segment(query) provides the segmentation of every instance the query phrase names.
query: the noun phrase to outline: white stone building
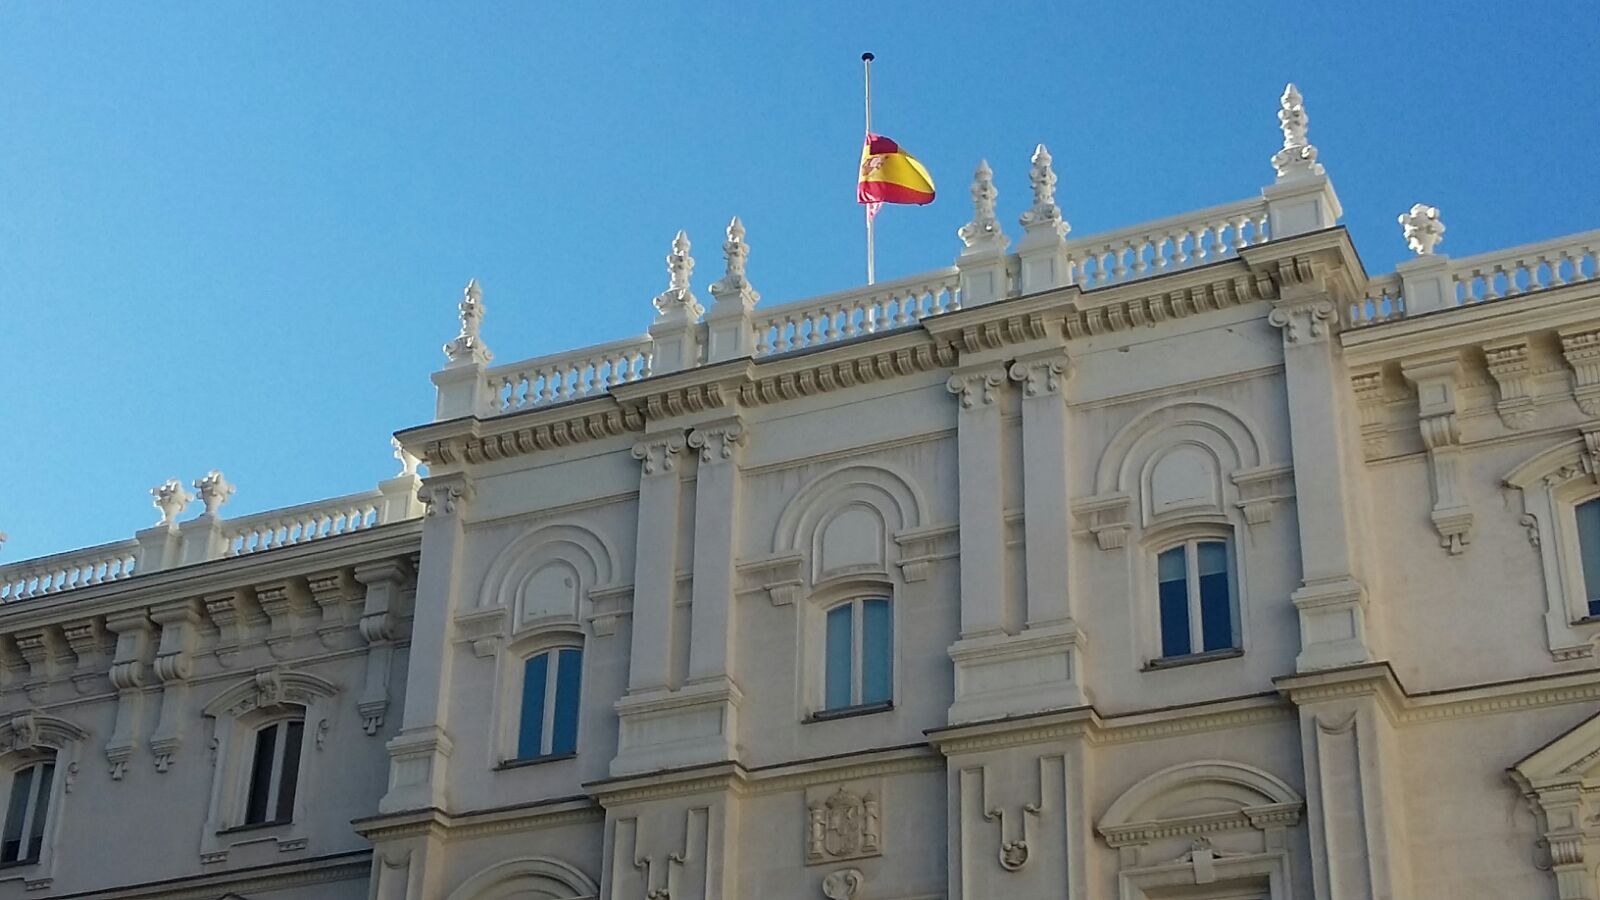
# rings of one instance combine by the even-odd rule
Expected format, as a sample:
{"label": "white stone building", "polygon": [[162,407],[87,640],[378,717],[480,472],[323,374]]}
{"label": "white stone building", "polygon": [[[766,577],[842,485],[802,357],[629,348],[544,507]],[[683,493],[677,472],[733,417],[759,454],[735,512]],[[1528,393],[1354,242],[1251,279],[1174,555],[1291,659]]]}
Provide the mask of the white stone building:
{"label": "white stone building", "polygon": [[180,522],[193,497],[176,481],[153,491],[163,522],[128,541],[0,567],[0,897],[489,900],[518,898],[934,900],[1600,898],[1600,271],[1600,231],[1457,260],[1436,252],[1444,225],[1421,204],[1400,218],[1417,257],[1389,275],[1363,269],[1291,88],[1283,94],[1277,176],[1259,197],[1092,237],[1069,236],[1044,147],[1032,159],[1033,196],[1012,249],[983,165],[954,267],[774,308],[759,306],[736,219],[703,309],[681,233],[648,335],[532,360],[491,366],[478,287],[468,285],[432,422],[398,432],[402,473],[367,493],[231,520],[220,513],[232,489],[216,472],[195,483],[205,512]]}

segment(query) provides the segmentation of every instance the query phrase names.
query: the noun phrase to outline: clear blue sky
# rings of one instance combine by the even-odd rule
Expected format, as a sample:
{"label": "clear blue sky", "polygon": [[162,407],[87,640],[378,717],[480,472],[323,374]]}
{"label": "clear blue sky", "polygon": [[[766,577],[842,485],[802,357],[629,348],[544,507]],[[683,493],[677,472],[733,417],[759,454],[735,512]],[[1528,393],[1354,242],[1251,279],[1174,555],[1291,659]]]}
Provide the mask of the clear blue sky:
{"label": "clear blue sky", "polygon": [[1250,196],[1270,180],[1277,97],[1287,79],[1303,89],[1318,145],[1369,271],[1386,271],[1405,255],[1394,217],[1419,199],[1441,207],[1449,230],[1442,250],[1458,256],[1600,226],[1600,22],[1591,3],[951,3],[912,14],[904,4],[75,3],[9,1],[0,6],[0,416],[5,431],[0,563],[129,536],[157,519],[146,490],[171,475],[189,481],[218,466],[238,485],[233,515],[364,489],[393,473],[387,435],[430,418],[440,346],[454,334],[459,289],[473,275],[485,286],[487,342],[502,362],[644,331],[672,233],[685,227],[696,244],[699,293],[720,273],[720,231],[733,213],[749,227],[751,278],[770,305],[862,281],[861,213],[852,200],[861,129],[860,52],[877,53],[875,124],[927,163],[942,191],[930,208],[887,208],[879,230],[880,277],[949,265],[969,211],[966,184],[979,157],[994,165],[1005,222],[1026,208],[1028,155],[1039,140],[1052,147],[1065,215],[1080,235]]}

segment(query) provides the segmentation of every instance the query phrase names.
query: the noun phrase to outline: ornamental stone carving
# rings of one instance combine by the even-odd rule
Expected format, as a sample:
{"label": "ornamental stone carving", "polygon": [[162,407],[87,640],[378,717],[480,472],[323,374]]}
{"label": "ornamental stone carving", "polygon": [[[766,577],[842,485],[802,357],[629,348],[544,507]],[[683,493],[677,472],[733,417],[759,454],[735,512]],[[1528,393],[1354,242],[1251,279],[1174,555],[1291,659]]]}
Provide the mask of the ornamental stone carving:
{"label": "ornamental stone carving", "polygon": [[666,258],[669,275],[669,287],[653,300],[657,313],[657,322],[680,321],[691,322],[697,320],[705,311],[692,292],[690,284],[695,262],[690,254],[691,244],[684,230],[678,230],[672,244],[672,250]]}
{"label": "ornamental stone carving", "polygon": [[481,289],[474,277],[467,283],[458,307],[460,330],[457,336],[442,348],[449,361],[449,365],[455,366],[487,363],[493,359],[493,354],[482,341],[481,328],[485,312]]}
{"label": "ornamental stone carving", "polygon": [[738,450],[747,442],[747,434],[741,425],[735,424],[708,428],[698,428],[691,432],[687,439],[688,445],[699,451],[700,460],[703,465],[712,465],[734,459]]}
{"label": "ornamental stone carving", "polygon": [[864,874],[861,870],[853,868],[846,868],[829,873],[823,880],[821,888],[824,896],[830,900],[853,900],[860,890],[865,880]]}
{"label": "ornamental stone carving", "polygon": [[1023,385],[1024,397],[1055,396],[1060,394],[1062,385],[1069,370],[1067,360],[1063,357],[1055,357],[1027,360],[1019,360],[1010,366],[1008,372],[1010,379]]}
{"label": "ornamental stone carving", "polygon": [[1401,214],[1398,218],[1398,222],[1402,227],[1404,237],[1410,249],[1420,256],[1432,255],[1437,245],[1441,243],[1446,229],[1437,208],[1418,203],[1412,206],[1408,212]]}
{"label": "ornamental stone carving", "polygon": [[996,214],[996,203],[998,192],[993,181],[993,174],[986,160],[981,160],[975,172],[971,189],[971,194],[974,211],[972,220],[958,230],[958,236],[967,248],[995,245],[1003,246],[1007,243]]}
{"label": "ornamental stone carving", "polygon": [[1325,299],[1274,307],[1267,317],[1270,324],[1283,330],[1284,342],[1289,345],[1312,344],[1325,340],[1330,332],[1330,322],[1335,321],[1335,310],[1333,304]]}
{"label": "ornamental stone carving", "polygon": [[1497,344],[1488,344],[1483,347],[1487,368],[1496,383],[1499,395],[1496,410],[1505,426],[1514,430],[1521,430],[1531,424],[1535,411],[1534,401],[1529,392],[1529,343],[1525,337]]}
{"label": "ornamental stone carving", "polygon": [[1042,810],[1042,803],[1031,802],[1020,806],[1020,825],[1008,830],[1006,811],[1002,806],[984,810],[983,819],[997,823],[1000,841],[998,852],[998,861],[1002,868],[1009,872],[1019,871],[1028,863],[1031,853],[1034,826]]}
{"label": "ornamental stone carving", "polygon": [[1326,174],[1323,168],[1317,161],[1317,149],[1308,141],[1308,126],[1309,120],[1301,94],[1293,83],[1288,83],[1281,97],[1278,118],[1283,136],[1283,147],[1270,159],[1280,181],[1290,177]]}
{"label": "ornamental stone carving", "polygon": [[1070,232],[1070,225],[1064,220],[1055,200],[1057,177],[1053,171],[1052,158],[1045,145],[1040,142],[1031,157],[1030,178],[1034,205],[1022,215],[1019,220],[1024,229],[1030,231],[1046,230],[1054,232],[1056,236],[1063,237]]}
{"label": "ornamental stone carving", "polygon": [[1600,416],[1600,331],[1561,332],[1560,339],[1562,353],[1573,373],[1573,398],[1583,412],[1590,416]]}
{"label": "ornamental stone carving", "polygon": [[171,478],[150,491],[153,498],[153,505],[162,513],[158,525],[173,525],[181,513],[196,497],[185,489],[179,479]]}
{"label": "ornamental stone carving", "polygon": [[471,496],[471,489],[468,484],[461,482],[448,482],[446,483],[426,484],[419,490],[419,498],[424,505],[426,517],[453,516],[457,514],[461,507]]}
{"label": "ornamental stone carving", "polygon": [[636,443],[632,449],[632,456],[642,462],[642,473],[646,476],[671,473],[676,470],[677,455],[685,448],[685,437],[679,434]]}
{"label": "ornamental stone carving", "polygon": [[871,789],[860,792],[840,785],[832,793],[808,792],[808,821],[805,859],[807,866],[881,855],[882,813],[879,794]]}
{"label": "ornamental stone carving", "polygon": [[717,304],[737,303],[746,309],[753,309],[760,299],[747,278],[746,269],[749,247],[746,241],[746,231],[740,219],[736,216],[731,219],[726,232],[727,239],[723,245],[725,261],[725,275],[708,289]]}
{"label": "ornamental stone carving", "polygon": [[236,491],[235,486],[228,482],[219,470],[213,469],[205,476],[195,481],[194,486],[204,506],[204,514],[208,516],[216,516],[220,507],[230,499]]}
{"label": "ornamental stone carving", "polygon": [[996,401],[996,390],[1005,383],[1006,375],[1003,369],[997,368],[992,370],[952,375],[947,382],[947,389],[952,393],[958,395],[961,408],[965,410],[990,406]]}

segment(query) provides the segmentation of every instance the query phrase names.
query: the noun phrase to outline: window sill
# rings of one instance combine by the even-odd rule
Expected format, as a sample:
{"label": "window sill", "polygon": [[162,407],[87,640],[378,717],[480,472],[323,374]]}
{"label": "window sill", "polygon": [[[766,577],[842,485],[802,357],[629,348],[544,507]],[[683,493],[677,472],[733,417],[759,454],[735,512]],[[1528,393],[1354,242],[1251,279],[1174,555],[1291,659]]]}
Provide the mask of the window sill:
{"label": "window sill", "polygon": [[892,700],[878,703],[860,705],[835,709],[815,711],[802,721],[806,724],[844,719],[890,711],[895,708]]}
{"label": "window sill", "polygon": [[293,819],[278,819],[264,822],[244,824],[223,829],[217,832],[218,835],[230,835],[255,831],[260,831],[293,824]]}
{"label": "window sill", "polygon": [[545,755],[534,757],[520,758],[502,761],[494,767],[494,771],[502,771],[573,759],[578,755],[575,751],[569,753]]}
{"label": "window sill", "polygon": [[1150,660],[1141,670],[1146,672],[1177,668],[1215,661],[1242,657],[1244,651],[1239,648],[1229,648],[1221,650],[1171,657],[1164,657]]}
{"label": "window sill", "polygon": [[41,862],[40,858],[32,858],[30,859],[17,860],[6,862],[0,862],[0,870],[18,869],[36,866]]}

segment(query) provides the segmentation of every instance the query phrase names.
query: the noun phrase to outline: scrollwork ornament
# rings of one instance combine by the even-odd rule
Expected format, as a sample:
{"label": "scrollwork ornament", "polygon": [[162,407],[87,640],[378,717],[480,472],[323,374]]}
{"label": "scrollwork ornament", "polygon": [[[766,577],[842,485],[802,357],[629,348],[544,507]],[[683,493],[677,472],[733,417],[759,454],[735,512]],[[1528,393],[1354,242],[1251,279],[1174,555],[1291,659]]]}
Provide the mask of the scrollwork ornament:
{"label": "scrollwork ornament", "polygon": [[1005,374],[1001,371],[951,375],[947,382],[947,389],[958,396],[961,407],[967,409],[992,405],[996,398],[995,389],[1003,385]]}
{"label": "scrollwork ornament", "polygon": [[861,870],[853,868],[846,868],[829,873],[822,881],[822,893],[829,900],[853,900],[864,883],[865,877]]}
{"label": "scrollwork ornament", "polygon": [[642,473],[646,476],[670,473],[676,471],[676,459],[685,447],[685,438],[681,435],[674,435],[669,437],[636,443],[632,449],[632,455],[642,463]]}
{"label": "scrollwork ornament", "polygon": [[1330,321],[1335,317],[1334,305],[1325,299],[1289,306],[1274,307],[1268,315],[1268,323],[1283,330],[1286,344],[1314,343],[1327,337],[1330,330]]}
{"label": "scrollwork ornament", "polygon": [[1050,359],[1044,360],[1020,361],[1013,363],[1009,369],[1009,376],[1011,380],[1022,384],[1024,395],[1028,397],[1059,394],[1062,382],[1068,371],[1068,365],[1064,359]]}

